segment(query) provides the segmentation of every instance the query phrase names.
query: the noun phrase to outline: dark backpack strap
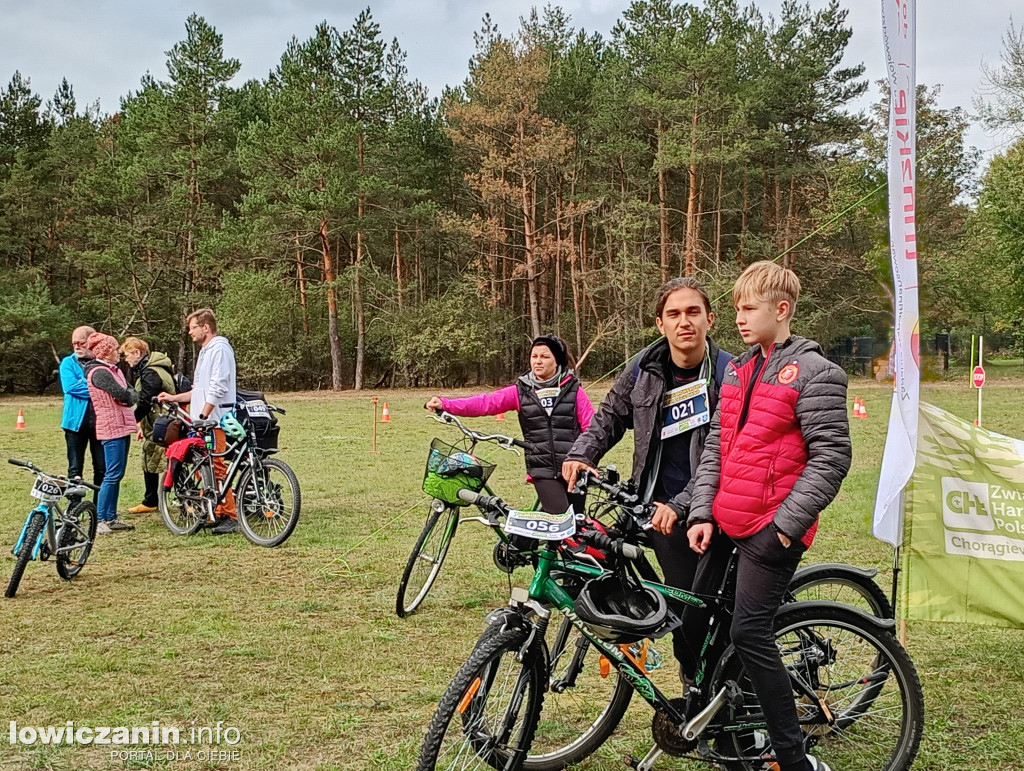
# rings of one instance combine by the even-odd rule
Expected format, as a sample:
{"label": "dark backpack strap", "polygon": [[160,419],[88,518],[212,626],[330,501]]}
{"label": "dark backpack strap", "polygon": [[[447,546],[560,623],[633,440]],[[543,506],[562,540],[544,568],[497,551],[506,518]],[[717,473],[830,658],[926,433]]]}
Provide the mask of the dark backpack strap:
{"label": "dark backpack strap", "polygon": [[721,385],[724,379],[728,365],[732,360],[733,357],[728,353],[720,349],[719,348],[715,368],[715,372],[714,376],[715,382]]}

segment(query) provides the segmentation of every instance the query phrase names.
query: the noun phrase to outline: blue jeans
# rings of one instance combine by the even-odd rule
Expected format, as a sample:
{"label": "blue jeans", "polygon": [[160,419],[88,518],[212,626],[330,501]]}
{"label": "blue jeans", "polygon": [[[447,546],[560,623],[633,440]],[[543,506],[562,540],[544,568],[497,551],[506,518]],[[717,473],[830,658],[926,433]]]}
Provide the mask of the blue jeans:
{"label": "blue jeans", "polygon": [[109,522],[116,518],[120,484],[126,470],[126,462],[131,439],[131,435],[115,439],[102,440],[105,464],[105,471],[97,501],[97,513],[99,521]]}

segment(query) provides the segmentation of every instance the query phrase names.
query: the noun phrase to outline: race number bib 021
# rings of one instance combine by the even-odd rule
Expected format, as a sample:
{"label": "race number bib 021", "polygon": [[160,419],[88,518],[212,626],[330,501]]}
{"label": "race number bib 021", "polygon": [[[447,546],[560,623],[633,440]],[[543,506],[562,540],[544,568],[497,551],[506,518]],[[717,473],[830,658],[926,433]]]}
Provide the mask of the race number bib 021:
{"label": "race number bib 021", "polygon": [[572,506],[564,514],[551,514],[540,511],[510,511],[503,528],[506,533],[544,540],[560,540],[574,535],[576,531],[576,522]]}
{"label": "race number bib 021", "polygon": [[661,436],[662,440],[687,432],[710,421],[710,415],[707,384],[705,381],[698,381],[671,390],[666,393],[663,404],[665,416]]}

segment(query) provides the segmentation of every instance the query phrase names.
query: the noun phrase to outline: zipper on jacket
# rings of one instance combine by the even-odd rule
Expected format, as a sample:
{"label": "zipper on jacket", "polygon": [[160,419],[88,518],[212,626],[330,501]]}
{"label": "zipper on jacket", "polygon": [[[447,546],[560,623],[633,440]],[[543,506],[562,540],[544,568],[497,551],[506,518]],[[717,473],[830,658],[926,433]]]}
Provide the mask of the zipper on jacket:
{"label": "zipper on jacket", "polygon": [[745,425],[748,415],[750,404],[752,402],[754,393],[759,382],[765,371],[771,355],[775,347],[774,342],[769,349],[760,370],[756,373],[754,382],[746,391],[744,395],[744,402],[741,409],[740,418],[737,429],[737,433],[742,430]]}

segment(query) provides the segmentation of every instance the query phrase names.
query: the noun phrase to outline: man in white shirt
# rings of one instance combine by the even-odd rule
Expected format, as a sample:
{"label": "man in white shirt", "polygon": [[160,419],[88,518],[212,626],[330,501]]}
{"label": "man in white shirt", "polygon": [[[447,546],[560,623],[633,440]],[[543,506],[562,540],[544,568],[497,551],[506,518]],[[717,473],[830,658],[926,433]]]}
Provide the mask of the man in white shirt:
{"label": "man in white shirt", "polygon": [[[192,389],[175,395],[162,393],[156,398],[161,402],[190,403],[189,414],[202,419],[219,420],[221,416],[234,408],[236,399],[236,367],[234,353],[227,339],[217,334],[217,323],[215,315],[211,309],[200,309],[187,316],[188,331],[193,341],[201,346],[194,373]],[[211,531],[217,535],[236,532],[238,528],[234,492],[229,490],[223,503],[217,507],[218,525]],[[215,441],[214,453],[223,453],[226,448],[226,437],[223,430],[218,427],[213,429]],[[214,456],[213,463],[215,476],[219,481],[226,477],[227,465],[223,457]]]}

